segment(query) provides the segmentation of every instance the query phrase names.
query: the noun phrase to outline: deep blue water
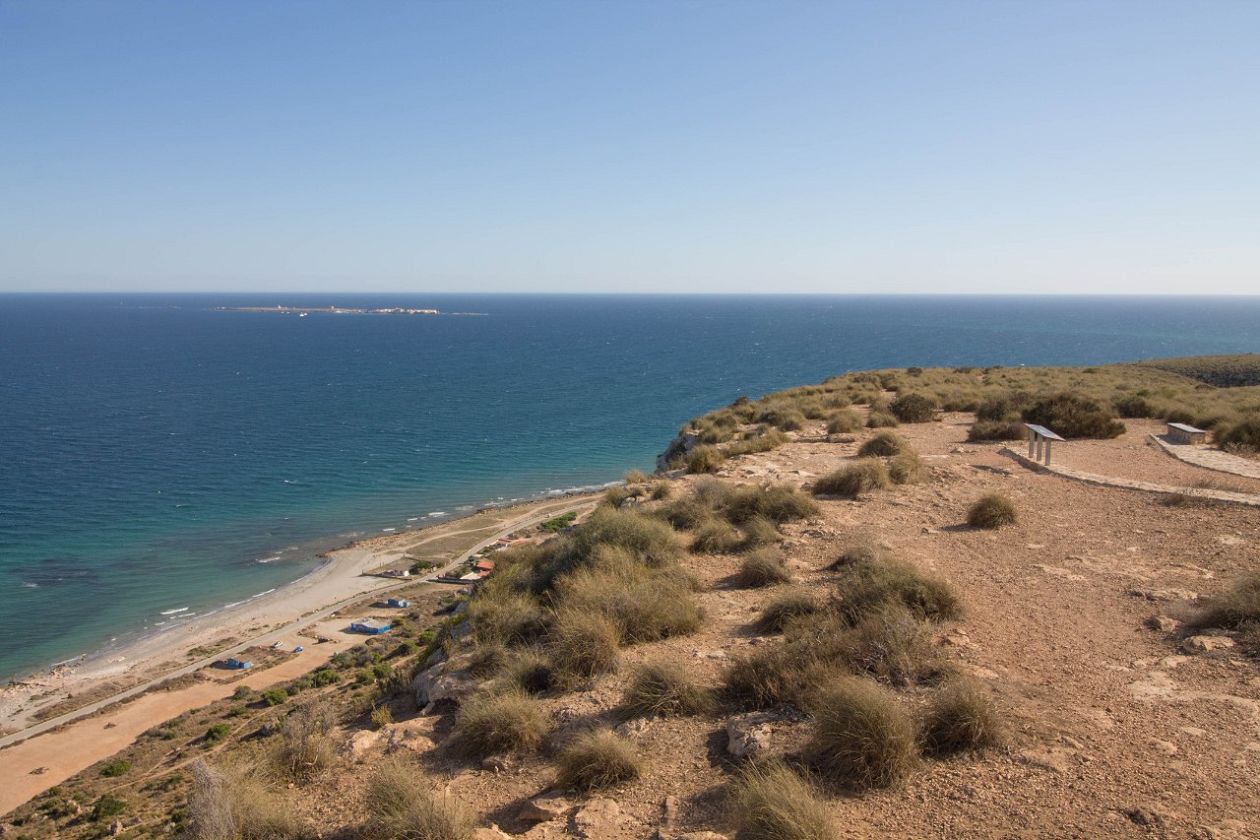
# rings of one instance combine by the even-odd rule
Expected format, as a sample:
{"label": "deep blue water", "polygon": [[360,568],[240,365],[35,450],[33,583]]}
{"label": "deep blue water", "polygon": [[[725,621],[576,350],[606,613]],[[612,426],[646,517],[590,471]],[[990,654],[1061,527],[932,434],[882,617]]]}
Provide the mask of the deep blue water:
{"label": "deep blue water", "polygon": [[[90,651],[118,634],[156,627],[169,609],[204,611],[278,586],[309,570],[319,549],[439,511],[451,514],[486,502],[613,480],[629,467],[647,468],[684,419],[732,400],[863,368],[917,365],[1098,363],[1160,356],[1260,350],[1260,299],[816,297],[648,297],[391,295],[43,296],[0,296],[0,676]],[[485,313],[477,317],[289,316],[211,311],[211,306],[274,305],[412,306]]]}

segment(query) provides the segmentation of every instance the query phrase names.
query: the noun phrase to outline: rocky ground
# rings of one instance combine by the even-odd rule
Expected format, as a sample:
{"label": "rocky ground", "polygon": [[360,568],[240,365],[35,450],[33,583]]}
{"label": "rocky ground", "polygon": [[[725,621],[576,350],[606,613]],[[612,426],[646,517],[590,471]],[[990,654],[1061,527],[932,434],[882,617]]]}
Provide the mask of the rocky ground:
{"label": "rocky ground", "polygon": [[[831,573],[820,571],[856,536],[869,536],[951,581],[964,595],[966,617],[939,630],[937,641],[960,666],[983,681],[1011,725],[1009,747],[982,756],[924,764],[902,788],[832,799],[839,836],[970,837],[1251,837],[1260,834],[1260,794],[1253,780],[1260,765],[1260,670],[1226,636],[1184,637],[1176,619],[1200,593],[1215,592],[1256,562],[1260,513],[1237,506],[1169,507],[1154,495],[1080,484],[1026,470],[1000,453],[1000,445],[965,444],[967,415],[947,415],[943,421],[899,428],[930,465],[930,482],[876,492],[860,501],[824,501],[820,518],[785,527],[790,565],[798,584],[822,590]],[[500,830],[529,837],[670,838],[692,832],[731,830],[723,793],[742,738],[767,753],[788,752],[803,740],[806,724],[790,715],[665,719],[621,725],[649,759],[643,779],[586,800],[554,791],[555,769],[544,756],[471,765],[442,745],[451,725],[449,715],[436,714],[397,725],[401,731],[418,733],[421,763]],[[749,629],[758,608],[774,591],[741,589],[731,583],[737,557],[689,557],[709,620],[698,635],[626,649],[621,673],[600,679],[591,690],[546,700],[559,731],[611,718],[629,672],[641,661],[675,660],[713,686],[732,657],[767,641]],[[1146,424],[1137,423],[1119,440],[1063,446],[1064,461],[1092,472],[1187,484],[1221,477],[1175,461],[1145,444]],[[846,444],[806,431],[780,450],[731,460],[719,476],[734,481],[782,480],[803,484],[845,462],[868,432]],[[962,524],[970,502],[992,490],[1014,499],[1021,520],[998,531],[975,531]],[[342,778],[328,778],[320,815],[331,823],[351,821],[357,807]],[[368,739],[383,747],[389,735]]]}

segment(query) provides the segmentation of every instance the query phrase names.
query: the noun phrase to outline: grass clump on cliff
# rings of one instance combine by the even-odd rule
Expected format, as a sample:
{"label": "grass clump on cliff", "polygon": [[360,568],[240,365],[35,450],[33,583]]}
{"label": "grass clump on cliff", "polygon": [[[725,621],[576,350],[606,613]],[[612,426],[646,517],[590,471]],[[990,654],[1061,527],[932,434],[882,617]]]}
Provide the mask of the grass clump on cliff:
{"label": "grass clump on cliff", "polygon": [[807,782],[782,763],[752,763],[743,769],[732,787],[738,825],[736,840],[832,840],[836,835],[828,807]]}
{"label": "grass clump on cliff", "polygon": [[569,608],[560,613],[548,638],[548,650],[552,668],[552,678],[571,685],[580,685],[601,674],[615,671],[620,657],[621,628],[606,614]]}
{"label": "grass clump on cliff", "polygon": [[540,745],[548,730],[550,718],[539,701],[522,693],[481,691],[467,697],[459,704],[453,735],[460,751],[469,756],[478,759],[501,754],[533,752]]}
{"label": "grass clump on cliff", "polygon": [[849,408],[842,408],[829,416],[826,428],[827,434],[843,434],[855,432],[862,427],[862,418],[857,412]]}
{"label": "grass clump on cliff", "polygon": [[737,525],[743,525],[759,517],[777,525],[818,515],[818,507],[808,496],[796,488],[785,484],[771,485],[741,485],[730,490],[720,508],[728,520]]}
{"label": "grass clump on cliff", "polygon": [[1026,428],[1020,420],[978,420],[969,428],[967,442],[998,441],[1011,441],[1023,439],[1026,435]]}
{"label": "grass clump on cliff", "polygon": [[631,742],[609,730],[599,729],[580,734],[561,750],[557,758],[559,767],[558,786],[584,791],[607,788],[636,779],[641,775],[641,761],[636,748]]}
{"label": "grass clump on cliff", "polygon": [[963,752],[979,750],[1000,745],[1003,740],[1003,728],[1001,720],[991,702],[970,679],[956,677],[950,681],[933,697],[923,715],[920,725],[920,739],[923,750],[926,754],[939,757]]}
{"label": "grass clump on cliff", "polygon": [[726,454],[715,446],[707,445],[702,445],[694,448],[684,456],[683,465],[688,473],[697,474],[711,473],[715,472],[720,468],[727,458]]}
{"label": "grass clump on cliff", "polygon": [[872,408],[868,415],[866,425],[869,428],[875,429],[884,428],[892,428],[898,426],[899,424],[895,416],[886,411]]}
{"label": "grass clump on cliff", "polygon": [[625,692],[619,709],[622,716],[628,719],[644,717],[705,714],[713,710],[713,702],[711,694],[697,683],[683,666],[660,662],[642,665],[636,672]]}
{"label": "grass clump on cliff", "polygon": [[920,456],[911,449],[907,448],[889,459],[887,465],[889,476],[893,484],[900,485],[916,484],[924,482],[928,477],[928,471]]}
{"label": "grass clump on cliff", "polygon": [[1016,509],[1012,501],[1005,496],[997,493],[989,493],[977,500],[969,509],[967,515],[967,524],[973,528],[986,529],[995,529],[1007,525],[1014,524],[1018,518]]}
{"label": "grass clump on cliff", "polygon": [[304,780],[311,778],[334,764],[336,759],[336,751],[328,733],[335,722],[333,710],[322,700],[316,699],[293,710],[281,723],[274,755],[274,760],[279,769],[290,778]]}
{"label": "grass clump on cliff", "polygon": [[860,458],[853,463],[818,479],[813,486],[812,492],[817,496],[834,496],[857,500],[864,494],[879,489],[886,489],[891,486],[891,479],[883,462],[875,458]]}
{"label": "grass clump on cliff", "polygon": [[904,439],[895,433],[884,430],[862,444],[857,453],[858,457],[866,457],[870,456],[887,457],[895,455],[908,449],[908,445]]}
{"label": "grass clump on cliff", "polygon": [[791,589],[773,598],[762,607],[757,624],[758,629],[764,632],[781,632],[791,620],[817,612],[823,607],[809,591],[802,589]]}
{"label": "grass clump on cliff", "polygon": [[188,801],[187,819],[183,836],[189,840],[235,840],[239,838],[258,838],[268,840],[296,840],[307,835],[305,829],[286,804],[284,799],[273,793],[257,773],[231,767],[215,768],[198,759],[191,767],[192,781]]}
{"label": "grass clump on cliff", "polygon": [[916,568],[881,549],[859,546],[845,554],[851,558],[846,561],[843,556],[834,567],[840,572],[837,584],[838,609],[852,625],[890,605],[900,605],[919,618],[938,621],[956,618],[961,614],[961,603],[953,587],[940,578],[920,572]]}
{"label": "grass clump on cliff", "polygon": [[854,671],[862,673],[897,687],[904,687],[934,681],[942,671],[937,649],[933,646],[930,629],[918,617],[903,605],[893,603],[867,615],[845,633],[841,642],[845,664]]}
{"label": "grass clump on cliff", "polygon": [[736,576],[736,581],[739,585],[752,588],[762,587],[789,582],[792,578],[785,565],[785,559],[781,551],[776,547],[768,546],[754,551],[745,557]]}
{"label": "grass clump on cliff", "polygon": [[815,718],[814,733],[805,750],[810,765],[829,780],[855,790],[890,787],[903,780],[917,763],[915,727],[892,693],[871,681],[853,677],[839,678],[818,690],[810,706]]}
{"label": "grass clump on cliff", "polygon": [[713,517],[698,527],[690,547],[691,552],[702,554],[725,554],[732,553],[739,549],[743,541],[742,535],[727,521]]}
{"label": "grass clump on cliff", "polygon": [[362,840],[470,840],[474,837],[475,823],[472,815],[447,795],[439,795],[427,789],[423,783],[417,784],[417,772],[399,762],[391,762],[381,765],[370,778],[364,804],[370,817],[356,836]]}
{"label": "grass clump on cliff", "polygon": [[1255,455],[1260,452],[1260,417],[1251,417],[1230,425],[1225,426],[1216,437],[1216,441],[1222,449],[1244,455]]}

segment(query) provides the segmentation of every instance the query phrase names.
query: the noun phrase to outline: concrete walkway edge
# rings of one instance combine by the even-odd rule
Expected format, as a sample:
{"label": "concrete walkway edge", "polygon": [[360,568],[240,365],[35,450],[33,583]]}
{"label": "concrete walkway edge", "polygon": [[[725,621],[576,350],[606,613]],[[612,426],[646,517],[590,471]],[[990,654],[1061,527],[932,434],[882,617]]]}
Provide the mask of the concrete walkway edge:
{"label": "concrete walkway edge", "polygon": [[1216,501],[1260,508],[1260,495],[1230,492],[1199,488],[1180,487],[1080,472],[1056,465],[1049,466],[1036,462],[1012,448],[1004,447],[1001,452],[1034,471],[1050,473],[1073,480],[1093,485],[1142,491],[1166,495],[1180,495],[1208,499]]}

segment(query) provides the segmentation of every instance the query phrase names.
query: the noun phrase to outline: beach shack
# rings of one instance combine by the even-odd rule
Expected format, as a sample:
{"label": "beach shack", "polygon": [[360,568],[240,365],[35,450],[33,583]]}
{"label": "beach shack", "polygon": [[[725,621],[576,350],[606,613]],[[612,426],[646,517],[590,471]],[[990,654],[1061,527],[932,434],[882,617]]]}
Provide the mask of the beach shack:
{"label": "beach shack", "polygon": [[473,565],[473,569],[475,573],[484,578],[488,576],[494,571],[495,565],[495,561],[482,559],[477,561]]}
{"label": "beach shack", "polygon": [[406,608],[410,606],[409,600],[403,598],[391,597],[386,602],[386,606],[393,608]]}
{"label": "beach shack", "polygon": [[365,618],[352,621],[350,628],[350,632],[360,633],[370,635],[380,635],[388,632],[392,626],[390,621],[374,618]]}
{"label": "beach shack", "polygon": [[229,669],[236,670],[244,670],[253,667],[253,663],[248,661],[244,661],[233,657],[229,657],[224,662],[224,666]]}
{"label": "beach shack", "polygon": [[1168,422],[1167,427],[1167,436],[1170,441],[1177,444],[1201,444],[1206,442],[1207,433],[1206,431],[1184,423]]}

